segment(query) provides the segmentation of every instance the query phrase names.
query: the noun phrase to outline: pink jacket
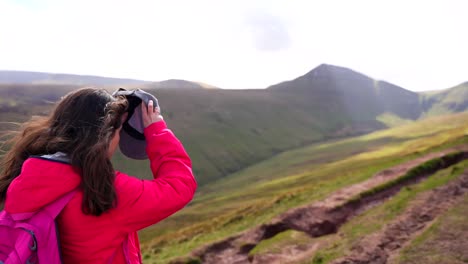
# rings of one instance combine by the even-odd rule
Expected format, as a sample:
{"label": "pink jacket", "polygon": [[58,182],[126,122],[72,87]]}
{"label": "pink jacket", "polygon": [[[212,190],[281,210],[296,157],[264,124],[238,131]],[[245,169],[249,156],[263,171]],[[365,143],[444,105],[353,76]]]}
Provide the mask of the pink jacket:
{"label": "pink jacket", "polygon": [[[147,142],[147,151],[154,180],[142,180],[132,177],[120,172],[116,172],[115,185],[117,196],[117,207],[100,216],[84,215],[81,208],[83,194],[79,190],[57,218],[64,264],[81,263],[141,263],[140,247],[136,231],[142,229],[158,222],[184,207],[193,197],[197,185],[192,172],[190,159],[180,142],[166,126],[165,121],[160,121],[149,126],[144,131]],[[11,184],[8,190],[5,205],[5,210],[10,213],[32,212],[46,205],[79,186],[81,179],[79,175],[71,165],[38,158],[29,158],[24,162],[21,173]]]}

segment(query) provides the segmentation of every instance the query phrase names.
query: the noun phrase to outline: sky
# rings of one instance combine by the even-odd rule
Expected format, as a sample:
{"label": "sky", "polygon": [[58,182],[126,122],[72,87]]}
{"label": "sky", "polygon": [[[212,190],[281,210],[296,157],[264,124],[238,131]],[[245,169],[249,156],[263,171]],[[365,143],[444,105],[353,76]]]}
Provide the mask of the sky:
{"label": "sky", "polygon": [[169,1],[147,0],[0,0],[0,70],[19,70],[93,75],[158,81],[168,79],[182,79],[202,82],[223,88],[264,88],[282,81],[297,78],[323,63],[347,67],[377,79],[384,80],[414,91],[444,89],[468,81],[468,40],[466,14],[468,10],[468,0],[411,0],[368,0],[316,0],[231,0],[173,0]]}

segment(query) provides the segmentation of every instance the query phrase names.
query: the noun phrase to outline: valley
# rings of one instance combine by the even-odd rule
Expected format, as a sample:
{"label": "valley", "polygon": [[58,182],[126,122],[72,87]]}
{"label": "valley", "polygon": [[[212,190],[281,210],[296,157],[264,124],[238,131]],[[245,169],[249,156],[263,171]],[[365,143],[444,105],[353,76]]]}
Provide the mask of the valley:
{"label": "valley", "polygon": [[[447,233],[466,233],[464,202],[467,198],[468,104],[468,85],[464,83],[449,89],[433,92],[415,93],[387,82],[376,80],[347,68],[323,64],[300,77],[262,89],[226,90],[205,84],[179,80],[156,82],[74,75],[17,73],[9,84],[4,82],[0,73],[0,145],[3,152],[9,148],[4,142],[21,128],[21,124],[31,119],[46,116],[62,96],[85,85],[97,86],[112,91],[118,87],[134,88],[140,87],[158,96],[165,120],[184,145],[190,155],[199,188],[193,201],[181,211],[157,224],[139,232],[144,263],[368,263],[417,263],[423,256],[428,264],[448,257],[452,263],[462,263],[467,259],[462,250],[446,238]],[[117,153],[113,159],[117,169],[143,179],[152,179],[147,161],[130,160]],[[434,250],[432,244],[442,244],[450,253]],[[467,241],[458,238],[456,243],[466,246]]]}
{"label": "valley", "polygon": [[[290,242],[293,248],[310,239],[310,234],[299,235],[307,229],[291,228],[296,220],[300,222],[300,215],[318,225],[314,229],[320,237],[328,232],[333,236],[338,229],[333,221],[348,219],[349,213],[359,213],[361,206],[367,209],[367,203],[375,200],[366,196],[375,194],[371,190],[377,189],[375,196],[379,196],[381,190],[392,189],[390,196],[396,195],[401,187],[407,184],[414,184],[430,175],[430,179],[421,183],[432,182],[432,174],[442,168],[426,172],[423,177],[416,180],[404,180],[408,170],[422,166],[438,156],[465,149],[467,141],[467,114],[440,117],[355,138],[316,145],[286,152],[216,183],[202,187],[193,202],[180,213],[142,232],[141,237],[144,242],[148,260],[159,259],[154,263],[164,263],[166,257],[193,254],[188,259],[203,260],[216,257],[205,263],[215,263],[224,257],[223,251],[236,255],[240,251],[245,259],[255,259],[255,253],[272,241],[279,240],[280,249],[284,246],[281,236],[286,236],[285,240],[292,239],[288,236],[298,237]],[[461,162],[455,170],[456,174],[450,175],[451,167],[447,177],[443,179],[442,185],[457,176],[461,169],[466,167],[466,162]],[[331,205],[327,209],[334,216],[323,221],[323,204]],[[357,194],[363,194],[369,201],[356,205]],[[290,215],[287,226],[280,221],[282,215]],[[300,213],[302,207],[311,208],[311,214]],[[386,139],[390,135],[401,139],[393,141]],[[389,197],[388,194],[378,198],[384,202]],[[306,258],[313,259],[313,254],[306,254]],[[303,253],[292,249],[293,255]],[[351,205],[339,207],[349,201]],[[376,140],[373,144],[364,139]],[[261,264],[262,253],[257,258]],[[444,163],[443,168],[453,163]],[[429,130],[428,124],[439,124],[432,126]],[[181,230],[177,226],[187,226]],[[288,214],[289,207],[293,213]],[[404,199],[405,203],[412,199]],[[383,224],[377,221],[379,227]]]}

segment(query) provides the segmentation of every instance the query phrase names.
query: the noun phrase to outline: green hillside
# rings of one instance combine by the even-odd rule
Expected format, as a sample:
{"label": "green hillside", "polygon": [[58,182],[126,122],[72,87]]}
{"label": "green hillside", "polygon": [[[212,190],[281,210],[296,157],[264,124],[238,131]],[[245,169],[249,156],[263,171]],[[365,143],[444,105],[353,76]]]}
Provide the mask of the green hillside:
{"label": "green hillside", "polygon": [[[195,173],[200,184],[210,182],[288,149],[295,148],[311,142],[343,136],[360,134],[386,127],[376,120],[354,120],[345,116],[332,105],[323,100],[316,99],[312,102],[309,98],[290,93],[261,90],[181,89],[147,89],[159,98],[165,120],[185,145],[193,161]],[[52,107],[51,102],[56,101],[68,91],[77,87],[32,85],[20,89],[21,85],[0,87],[1,98],[9,98],[2,102],[3,112],[0,122],[23,122],[33,115],[43,115]],[[126,159],[117,154],[117,168],[145,178],[152,177],[146,166],[135,165],[145,163]],[[31,103],[35,108],[30,108]]]}
{"label": "green hillside", "polygon": [[[297,147],[307,142],[324,139],[326,132],[331,130],[340,125],[339,118],[327,120],[327,116],[316,117],[303,109],[297,108],[289,108],[290,105],[297,105],[304,104],[301,99],[286,95],[280,97],[262,90],[234,91],[215,89],[181,89],[176,90],[166,89],[155,90],[147,89],[159,98],[165,120],[185,145],[193,161],[194,169],[200,183],[208,182],[228,174],[287,149]],[[22,122],[34,115],[45,115],[52,107],[51,102],[57,100],[68,91],[77,87],[30,85],[0,85],[0,93],[2,112],[0,116],[1,125],[10,127],[10,122]],[[140,162],[124,159],[117,154],[118,169],[146,178],[152,177],[149,171],[145,166],[139,166]]]}
{"label": "green hillside", "polygon": [[[243,90],[204,89],[210,86],[179,80],[154,83],[146,83],[139,86],[155,94],[160,100],[164,117],[171,128],[185,145],[193,161],[195,173],[200,184],[211,182],[284,151],[315,142],[341,137],[357,135],[412,122],[425,114],[420,102],[429,102],[420,99],[420,95],[383,81],[376,81],[364,75],[345,68],[329,65],[322,65],[297,79],[272,86],[267,89]],[[23,122],[34,115],[45,115],[51,108],[53,103],[70,90],[77,89],[80,85],[12,84],[0,84],[0,131],[13,128],[12,122]],[[146,165],[146,161],[131,161],[117,154],[115,158],[118,169],[143,178],[151,178],[150,172]],[[457,96],[457,100],[465,101],[465,97]],[[105,86],[111,91],[116,88]],[[126,87],[137,87],[133,84]]]}
{"label": "green hillside", "polygon": [[59,99],[68,92],[78,89],[81,86],[73,85],[34,84],[7,84],[9,85],[0,84],[0,134],[7,130],[14,130],[19,128],[20,124],[28,120],[33,116],[43,116],[48,114],[50,110]]}
{"label": "green hillside", "polygon": [[468,212],[468,195],[465,195],[464,201],[456,206],[436,220],[434,224],[413,240],[408,246],[404,248],[402,253],[397,259],[396,263],[405,263],[414,264],[418,263],[435,264],[451,261],[449,263],[467,263],[468,257],[466,249],[468,245],[468,221],[466,221],[466,212]]}
{"label": "green hillside", "polygon": [[422,105],[426,116],[430,116],[457,112],[468,111],[468,82],[455,86],[455,87],[440,91],[422,93],[421,96]]}
{"label": "green hillside", "polygon": [[[204,246],[265,223],[292,208],[325,198],[339,189],[368,179],[378,172],[433,152],[453,146],[468,143],[468,113],[451,113],[467,111],[468,87],[466,83],[444,91],[429,93],[415,93],[383,81],[378,81],[349,69],[330,65],[321,65],[299,78],[272,86],[267,89],[241,90],[206,89],[212,86],[180,80],[153,83],[120,85],[126,87],[142,87],[158,97],[165,120],[184,144],[192,159],[195,174],[200,187],[195,198],[187,208],[158,224],[140,232],[145,263],[165,263],[181,256],[187,256]],[[59,99],[68,92],[80,88],[82,83],[72,84],[34,84],[28,83],[0,84],[0,145],[10,132],[18,130],[21,124],[33,117],[47,115]],[[342,232],[348,239],[332,236],[317,241],[325,240],[318,249],[318,257],[308,259],[305,263],[324,263],[341,257],[357,243],[356,239],[378,230],[379,222],[372,222],[372,217],[386,213],[387,209],[402,205],[407,201],[443,185],[458,177],[461,167],[467,167],[465,162],[448,169],[418,186],[414,191],[397,196],[392,204],[384,204],[362,217],[370,223],[370,229],[360,227],[359,218],[346,223]],[[312,243],[309,237],[295,231],[287,231],[269,239],[264,240],[249,251],[249,258],[262,257],[288,245]],[[142,178],[151,178],[148,162],[130,160],[117,153],[113,159],[117,169]],[[406,258],[414,258],[414,251],[421,243],[408,248]],[[100,86],[112,91],[116,86],[108,84]],[[392,214],[389,221],[399,215]]]}
{"label": "green hillside", "polygon": [[[310,100],[291,94],[270,92],[266,90],[205,90],[180,89],[176,90],[158,90],[154,91],[160,100],[164,117],[168,124],[185,145],[193,161],[195,173],[201,184],[212,181],[288,149],[295,148],[307,143],[340,136],[353,135],[370,131],[384,126],[373,123],[369,124],[354,123],[350,120],[342,117],[337,113],[333,113],[333,109],[322,103],[316,103],[310,104]],[[131,163],[122,160],[122,169],[130,169]]]}
{"label": "green hillside", "polygon": [[298,93],[305,97],[308,97],[311,103],[323,100],[327,104],[335,108],[336,110],[346,114],[348,118],[358,121],[364,121],[375,120],[376,117],[386,112],[393,113],[402,118],[407,119],[417,119],[421,114],[421,109],[419,105],[419,95],[415,93],[384,81],[377,81],[367,76],[349,69],[332,65],[322,64],[308,73],[296,79],[271,86],[268,89],[285,92]]}
{"label": "green hillside", "polygon": [[[194,170],[201,184],[214,180],[278,153],[308,143],[325,139],[368,132],[385,126],[376,121],[356,122],[345,117],[326,104],[320,101],[311,104],[309,99],[293,94],[260,90],[182,89],[175,90],[169,89],[147,90],[156,94],[160,100],[163,114],[169,125],[185,145],[193,160]],[[4,99],[2,105],[4,111],[0,118],[0,122],[23,122],[33,115],[44,115],[51,107],[50,102],[58,99],[71,89],[76,87],[34,85],[30,86],[12,86],[2,85],[0,89],[0,97]],[[139,163],[117,157],[118,168],[146,178],[152,177],[145,166],[134,166]],[[28,108],[32,103],[36,109]]]}
{"label": "green hillside", "polygon": [[216,87],[208,84],[197,82],[193,82],[184,80],[174,79],[169,79],[171,80],[166,80],[164,81],[147,83],[147,84],[140,85],[134,86],[143,89],[182,89],[180,88],[187,89],[219,89]]}
{"label": "green hillside", "polygon": [[5,84],[35,84],[68,85],[70,84],[79,85],[142,85],[149,82],[134,79],[114,78],[97,76],[83,75],[66,74],[54,73],[32,72],[22,71],[0,71],[0,83]]}
{"label": "green hillside", "polygon": [[[454,115],[435,117],[410,124],[357,137],[320,143],[285,152],[235,173],[217,182],[204,186],[198,191],[195,199],[189,206],[172,217],[140,233],[148,263],[165,263],[170,259],[187,254],[205,245],[266,222],[290,208],[324,198],[337,189],[362,181],[387,168],[437,150],[468,142],[468,113]],[[298,240],[304,239],[299,235]]]}

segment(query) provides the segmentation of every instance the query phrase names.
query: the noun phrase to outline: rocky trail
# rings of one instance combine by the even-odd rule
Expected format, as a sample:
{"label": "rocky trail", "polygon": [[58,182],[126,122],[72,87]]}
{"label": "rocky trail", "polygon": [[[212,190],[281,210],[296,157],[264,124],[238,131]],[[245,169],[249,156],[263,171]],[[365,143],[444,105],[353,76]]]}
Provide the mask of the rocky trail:
{"label": "rocky trail", "polygon": [[[318,237],[337,232],[340,226],[346,222],[351,217],[364,211],[394,195],[403,187],[418,182],[438,171],[468,158],[468,147],[464,146],[429,154],[382,171],[365,181],[344,188],[335,192],[325,199],[308,205],[292,209],[280,215],[269,222],[218,242],[209,245],[192,252],[192,256],[199,258],[204,263],[228,264],[239,263],[283,263],[294,262],[312,256],[319,244],[298,245],[287,246],[277,253],[249,256],[249,252],[262,241],[271,238],[284,231],[293,230],[303,232],[312,237]],[[379,234],[365,240],[353,250],[352,254],[334,262],[335,264],[362,263],[385,263],[393,251],[397,250],[415,232],[421,229],[464,193],[468,192],[468,173],[465,173],[455,181],[430,193],[425,200],[420,202],[425,205],[410,209],[403,217],[398,219]],[[363,196],[359,195],[378,186],[400,178],[412,169],[434,158],[441,158],[442,162],[436,167],[374,193],[370,192]],[[458,155],[448,155],[457,151]],[[172,263],[183,263],[178,260]]]}

